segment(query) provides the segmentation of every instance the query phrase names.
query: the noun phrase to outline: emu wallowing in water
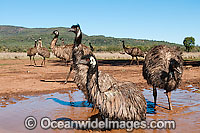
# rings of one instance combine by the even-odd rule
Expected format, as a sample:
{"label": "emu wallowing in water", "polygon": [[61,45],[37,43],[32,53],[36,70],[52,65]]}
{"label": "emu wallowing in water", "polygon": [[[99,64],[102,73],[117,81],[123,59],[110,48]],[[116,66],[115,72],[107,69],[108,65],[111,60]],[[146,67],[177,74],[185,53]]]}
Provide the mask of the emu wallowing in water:
{"label": "emu wallowing in water", "polygon": [[75,32],[76,36],[74,41],[73,54],[72,56],[73,60],[73,65],[75,72],[75,78],[74,80],[77,85],[83,92],[88,102],[93,104],[95,108],[99,109],[101,116],[116,120],[144,120],[146,117],[146,102],[144,97],[140,90],[136,88],[136,85],[130,82],[125,82],[121,83],[116,81],[113,77],[98,71],[98,65],[96,59],[91,52],[85,55],[81,41],[80,25],[73,25],[69,31]]}
{"label": "emu wallowing in water", "polygon": [[139,65],[138,57],[144,57],[144,52],[140,49],[136,47],[130,48],[125,47],[124,41],[122,41],[123,45],[122,43],[124,51],[128,54],[132,56],[132,60],[130,64],[130,66],[133,62],[135,56],[136,57],[137,65]]}
{"label": "emu wallowing in water", "polygon": [[75,81],[77,84],[81,84],[86,88],[82,88],[82,89],[87,92],[84,93],[88,99],[89,102],[93,104],[95,108],[99,110],[99,114],[104,118],[108,118],[112,120],[131,120],[136,121],[136,120],[140,121],[146,119],[146,107],[147,107],[145,99],[140,89],[138,89],[134,83],[130,82],[119,82],[116,80],[111,76],[98,70],[98,66],[96,58],[92,55],[85,55],[87,56],[83,56],[78,65],[78,70],[77,77],[80,79]]}
{"label": "emu wallowing in water", "polygon": [[144,79],[146,79],[148,84],[152,85],[153,87],[154,104],[156,107],[157,92],[156,87],[166,90],[166,92],[165,92],[167,96],[169,105],[169,110],[172,110],[171,97],[171,91],[175,90],[179,85],[181,83],[181,79],[183,71],[183,60],[181,54],[181,52],[174,48],[171,48],[165,45],[158,45],[153,48],[147,53],[143,67],[143,75]]}
{"label": "emu wallowing in water", "polygon": [[30,58],[30,65],[32,65],[31,58],[33,56],[34,65],[36,65],[35,59],[34,58],[38,51],[37,50],[37,40],[35,40],[35,44],[33,48],[29,48],[27,51],[27,56],[31,57]]}

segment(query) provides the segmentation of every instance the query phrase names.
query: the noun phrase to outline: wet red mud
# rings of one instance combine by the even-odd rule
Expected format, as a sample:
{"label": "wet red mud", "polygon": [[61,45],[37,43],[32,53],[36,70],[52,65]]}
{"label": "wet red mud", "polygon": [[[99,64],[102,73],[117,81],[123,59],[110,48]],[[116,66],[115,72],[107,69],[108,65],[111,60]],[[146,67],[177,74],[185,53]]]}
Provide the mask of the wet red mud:
{"label": "wet red mud", "polygon": [[[63,84],[66,74],[69,70],[69,66],[66,65],[58,60],[48,60],[47,66],[43,67],[39,67],[29,66],[29,60],[0,60],[0,127],[0,132],[25,132],[29,131],[25,128],[24,123],[25,118],[30,115],[36,117],[38,122],[39,122],[41,118],[47,116],[53,120],[61,118],[61,119],[65,118],[73,120],[86,120],[99,112],[96,110],[92,110],[91,106],[85,100],[82,92],[76,88],[75,84],[71,82],[66,85]],[[157,106],[154,110],[153,105],[153,99],[151,86],[147,85],[146,81],[142,78],[142,65],[137,66],[135,65],[128,66],[129,61],[120,61],[116,63],[107,61],[103,61],[101,60],[99,64],[100,65],[99,69],[114,76],[118,81],[131,81],[137,84],[138,87],[142,90],[147,102],[147,122],[154,120],[176,120],[176,130],[162,129],[144,129],[134,130],[133,132],[176,132],[200,132],[200,68],[198,64],[200,62],[186,62],[184,68],[183,80],[181,85],[177,90],[172,92],[172,99],[173,109],[172,111],[168,110],[168,105],[167,98],[163,90],[159,89],[158,91]],[[42,130],[38,123],[36,128],[30,132],[87,132],[89,131],[72,129],[68,130],[60,130],[56,129]],[[126,130],[112,130],[107,132],[126,132]],[[72,73],[70,80],[73,81],[73,75]],[[41,60],[37,60],[39,63]]]}

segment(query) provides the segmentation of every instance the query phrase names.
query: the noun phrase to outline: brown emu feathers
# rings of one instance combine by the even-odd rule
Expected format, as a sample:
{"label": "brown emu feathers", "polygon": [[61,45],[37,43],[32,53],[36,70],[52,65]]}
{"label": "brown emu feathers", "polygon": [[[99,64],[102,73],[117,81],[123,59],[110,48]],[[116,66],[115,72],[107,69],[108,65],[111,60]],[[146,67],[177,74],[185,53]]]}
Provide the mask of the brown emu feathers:
{"label": "brown emu feathers", "polygon": [[156,105],[157,92],[156,87],[166,90],[166,94],[168,98],[169,106],[170,111],[172,109],[171,100],[171,91],[176,89],[180,84],[183,71],[183,60],[181,54],[181,52],[174,48],[171,48],[165,45],[158,45],[160,46],[156,46],[150,50],[147,54],[145,58],[145,61],[143,67],[143,75],[144,79],[146,79],[148,84],[152,85],[153,87],[154,104]]}

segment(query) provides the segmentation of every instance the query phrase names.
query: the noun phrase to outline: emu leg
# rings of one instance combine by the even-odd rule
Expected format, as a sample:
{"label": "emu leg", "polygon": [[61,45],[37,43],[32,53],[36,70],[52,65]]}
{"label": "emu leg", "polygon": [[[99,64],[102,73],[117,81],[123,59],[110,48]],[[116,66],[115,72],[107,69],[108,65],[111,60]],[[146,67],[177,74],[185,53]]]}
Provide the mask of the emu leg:
{"label": "emu leg", "polygon": [[134,57],[132,57],[132,61],[131,61],[130,65],[133,63]]}
{"label": "emu leg", "polygon": [[172,110],[171,97],[171,92],[166,92],[166,93],[168,100],[169,106],[169,110]]}
{"label": "emu leg", "polygon": [[153,91],[154,101],[154,107],[156,107],[157,94],[157,90],[156,87],[153,87]]}
{"label": "emu leg", "polygon": [[70,70],[66,78],[65,83],[65,85],[68,81],[68,79],[70,75],[73,68],[72,64],[70,67]]}
{"label": "emu leg", "polygon": [[33,58],[35,66],[36,66],[36,61],[35,63],[34,55]]}
{"label": "emu leg", "polygon": [[42,67],[44,60],[43,58],[41,65]]}
{"label": "emu leg", "polygon": [[44,67],[45,65],[45,56],[44,58]]}
{"label": "emu leg", "polygon": [[139,62],[137,56],[136,57],[137,65],[139,65]]}
{"label": "emu leg", "polygon": [[32,67],[31,57],[30,55],[30,64]]}

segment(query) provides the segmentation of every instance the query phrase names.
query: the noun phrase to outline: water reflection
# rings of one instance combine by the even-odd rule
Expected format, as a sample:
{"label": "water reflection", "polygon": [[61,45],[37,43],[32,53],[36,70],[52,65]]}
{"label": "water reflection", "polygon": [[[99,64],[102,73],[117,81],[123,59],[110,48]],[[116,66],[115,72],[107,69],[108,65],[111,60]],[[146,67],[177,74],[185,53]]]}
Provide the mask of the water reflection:
{"label": "water reflection", "polygon": [[88,101],[83,101],[69,102],[61,100],[57,98],[48,98],[45,100],[49,100],[50,99],[57,103],[61,104],[62,105],[70,106],[75,107],[88,107],[92,108],[92,104],[89,104]]}

